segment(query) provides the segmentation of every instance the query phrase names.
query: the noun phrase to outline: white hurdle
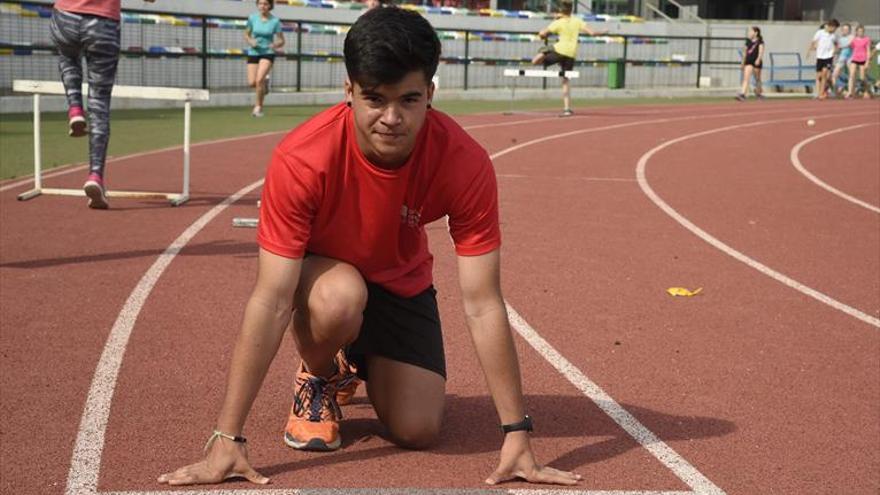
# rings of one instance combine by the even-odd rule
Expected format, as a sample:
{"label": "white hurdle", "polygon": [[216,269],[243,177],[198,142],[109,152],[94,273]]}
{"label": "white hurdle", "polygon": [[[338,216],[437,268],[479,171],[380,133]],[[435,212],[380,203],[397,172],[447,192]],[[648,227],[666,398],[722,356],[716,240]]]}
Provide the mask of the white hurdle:
{"label": "white hurdle", "polygon": [[515,98],[516,82],[519,77],[541,78],[553,78],[558,77],[562,78],[575,79],[580,77],[579,71],[557,71],[549,70],[527,69],[504,69],[503,76],[513,78],[511,89],[510,110],[507,114],[512,114]]}
{"label": "white hurdle", "polygon": [[519,69],[505,69],[503,73],[504,77],[535,77],[542,78],[563,77],[572,79],[575,78],[579,78],[579,71],[563,71],[541,70]]}
{"label": "white hurdle", "polygon": [[[190,177],[191,101],[207,101],[210,95],[208,90],[183,88],[127,86],[115,85],[112,92],[112,98],[133,98],[184,101],[183,179],[182,193],[149,192],[145,191],[119,191],[109,190],[105,193],[109,197],[148,199],[168,199],[175,207],[189,200]],[[34,130],[34,188],[17,196],[22,201],[42,195],[86,196],[82,189],[44,188],[42,184],[40,94],[65,95],[65,89],[60,81],[14,80],[13,91],[33,94]],[[85,96],[88,92],[88,84],[84,84],[82,91]]]}

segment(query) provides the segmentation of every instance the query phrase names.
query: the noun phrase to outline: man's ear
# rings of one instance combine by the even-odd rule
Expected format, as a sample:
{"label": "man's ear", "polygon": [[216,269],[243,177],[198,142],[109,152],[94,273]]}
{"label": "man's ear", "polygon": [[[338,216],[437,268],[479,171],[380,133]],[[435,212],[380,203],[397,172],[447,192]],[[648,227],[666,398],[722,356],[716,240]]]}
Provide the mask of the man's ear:
{"label": "man's ear", "polygon": [[432,80],[429,85],[427,91],[427,100],[428,108],[431,108],[432,100],[433,102],[434,93],[436,89],[434,81]]}
{"label": "man's ear", "polygon": [[347,76],[344,82],[344,90],[345,100],[346,104],[350,107],[354,98],[353,94],[354,90],[353,85]]}

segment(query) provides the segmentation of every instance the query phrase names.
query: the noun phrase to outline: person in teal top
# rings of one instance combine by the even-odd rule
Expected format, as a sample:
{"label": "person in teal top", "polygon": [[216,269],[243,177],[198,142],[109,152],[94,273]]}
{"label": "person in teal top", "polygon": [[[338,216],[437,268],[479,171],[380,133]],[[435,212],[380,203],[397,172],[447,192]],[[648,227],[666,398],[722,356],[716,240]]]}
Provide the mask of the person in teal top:
{"label": "person in teal top", "polygon": [[850,44],[853,38],[850,24],[846,23],[841,26],[841,34],[838,39],[838,45],[839,49],[832,74],[831,85],[834,90],[836,96],[840,96],[844,85],[838,85],[841,74],[847,67],[851,57],[852,51]]}
{"label": "person in teal top", "polygon": [[274,63],[275,55],[285,44],[280,19],[270,13],[274,6],[274,0],[256,0],[258,11],[248,17],[245,32],[245,39],[249,46],[247,53],[247,77],[249,86],[254,87],[256,95],[256,103],[252,112],[253,117],[263,117],[263,103],[265,96],[268,92],[268,78]]}

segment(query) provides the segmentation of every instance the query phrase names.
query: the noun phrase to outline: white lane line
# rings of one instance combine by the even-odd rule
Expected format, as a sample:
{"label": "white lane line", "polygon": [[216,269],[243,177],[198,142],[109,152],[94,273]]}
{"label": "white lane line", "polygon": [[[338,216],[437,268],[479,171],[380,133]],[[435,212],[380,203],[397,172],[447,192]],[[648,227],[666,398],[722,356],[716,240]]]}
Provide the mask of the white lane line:
{"label": "white lane line", "polygon": [[[799,120],[804,117],[754,122],[728,126],[690,134],[668,141],[650,150],[639,159],[636,169],[636,174],[639,185],[645,195],[663,211],[677,222],[706,242],[737,260],[794,289],[829,306],[880,329],[880,319],[874,317],[841,302],[817,290],[807,286],[763,264],[726,244],[697,226],[666,203],[650,186],[646,177],[646,170],[648,162],[654,154],[677,143],[703,136],[751,127]],[[849,118],[855,115],[873,114],[877,112],[866,112],[857,114],[824,115],[824,118]]]}
{"label": "white lane line", "polygon": [[[109,418],[110,406],[124,353],[137,317],[147,298],[161,275],[179,251],[211,220],[236,200],[262,184],[262,179],[249,185],[228,198],[198,219],[160,256],[131,293],[116,321],[106,343],[93,378],[74,448],[68,479],[66,495],[96,495],[99,477],[101,457],[104,445],[104,437]],[[576,134],[623,127],[690,119],[682,117],[608,126],[601,128],[592,128],[541,138],[506,149],[492,155],[492,159],[533,144]],[[728,115],[701,115],[693,118],[714,118]],[[755,113],[792,113],[792,109],[780,111]],[[731,115],[738,116],[743,112],[738,112]],[[125,492],[131,494],[149,492]]]}
{"label": "white lane line", "polygon": [[[190,148],[263,137],[290,132],[290,129],[278,131],[272,131],[264,133],[226,138],[200,142],[192,144]],[[558,117],[548,118],[527,119],[516,121],[473,125],[463,127],[464,130],[470,130],[532,123],[541,121],[562,120]],[[108,164],[164,152],[183,149],[181,144],[175,146],[135,153],[118,157],[109,157],[107,161]],[[88,169],[88,163],[76,165],[64,165],[54,168],[49,172],[43,174],[43,179],[48,179]],[[33,184],[33,173],[21,180],[6,184],[0,185],[0,192]],[[752,114],[751,112],[737,112],[743,115]],[[614,108],[612,107],[595,107],[599,108]],[[628,115],[621,112],[622,117]]]}
{"label": "white lane line", "polygon": [[574,180],[598,182],[635,182],[636,180],[632,178],[606,177],[595,177],[573,176],[546,176],[538,175],[540,176],[519,174],[504,174],[496,173],[496,177],[503,178],[511,178],[518,179],[522,178],[533,179],[549,179],[570,180]]}
{"label": "white lane line", "polygon": [[[569,122],[579,120],[584,120],[583,117],[589,117],[596,118],[597,116],[588,113],[584,115],[576,115],[564,119],[557,116],[553,117],[529,119],[515,121],[473,125],[462,128],[469,131],[477,129],[499,127],[511,125],[526,124],[538,122],[552,121]],[[798,110],[796,109],[790,109],[771,110],[767,110],[759,112],[732,112],[724,114],[715,114],[704,112],[689,115],[685,117],[679,117],[669,116],[665,118],[675,120],[682,118],[690,119],[741,115],[744,116],[757,114],[776,113],[785,113]],[[664,111],[654,111],[656,112],[628,113],[604,114],[600,117],[636,116],[640,116],[644,113],[649,113],[668,114],[672,112]],[[619,124],[624,127],[631,125],[660,122],[665,119],[650,121]],[[673,116],[680,114],[673,112]]]}
{"label": "white lane line", "polygon": [[[41,178],[45,179],[68,174],[73,172],[83,170],[88,168],[88,163],[73,163],[51,168],[51,172],[43,173]],[[13,179],[7,183],[0,185],[0,192],[19,187],[33,184],[33,174],[28,174],[17,180]],[[108,157],[107,164],[115,160],[111,157]]]}
{"label": "white lane line", "polygon": [[642,424],[595,383],[563,356],[533,329],[515,310],[510,304],[506,303],[510,322],[514,329],[547,361],[555,368],[571,383],[601,409],[653,456],[699,495],[724,494],[724,492]]}
{"label": "white lane line", "polygon": [[284,489],[224,489],[200,489],[167,491],[123,491],[101,492],[101,495],[167,495],[172,494],[195,495],[503,495],[658,495],[699,495],[689,491],[622,490],[589,490],[567,489],[467,489],[384,488],[351,488],[339,489],[325,488],[303,489],[290,488]]}
{"label": "white lane line", "polygon": [[[494,161],[494,159],[529,146],[540,143],[587,133],[611,130],[643,125],[660,124],[693,120],[698,120],[725,117],[729,117],[762,115],[784,113],[792,113],[810,111],[815,111],[815,109],[785,109],[783,110],[771,110],[756,112],[735,112],[720,114],[701,114],[689,116],[661,118],[596,127],[584,128],[558,134],[546,136],[521,143],[502,150],[490,156]],[[848,114],[851,115],[862,115],[860,114]]]}
{"label": "white lane line", "polygon": [[[232,137],[200,142],[191,144],[191,148],[199,147],[243,140],[265,137],[290,132],[290,130],[285,130],[281,131],[273,131],[264,133]],[[145,151],[117,157],[109,157],[106,164],[117,163],[123,161],[132,159],[170,151],[182,150],[182,144],[169,147]],[[46,179],[69,174],[75,172],[88,169],[89,165],[86,163],[61,170],[53,169],[55,171],[42,174],[44,179]],[[29,174],[28,178],[8,184],[0,186],[0,192],[15,188],[33,184],[33,174]],[[60,167],[67,167],[70,165],[64,165]]]}
{"label": "white lane line", "polygon": [[126,301],[112,328],[96,369],[90,388],[78,432],[73,452],[66,491],[67,495],[96,494],[102,453],[113,394],[128,341],[139,314],[156,283],[174,258],[192,238],[196,235],[212,220],[230,205],[263,183],[262,179],[239,190],[201,216],[170,244],[143,276]]}
{"label": "white lane line", "polygon": [[820,187],[845,200],[879,214],[880,212],[880,207],[871,204],[854,197],[835,188],[820,179],[806,169],[799,158],[799,153],[804,146],[814,141],[830,135],[864,127],[878,124],[878,122],[871,122],[840,128],[813,136],[805,140],[800,142],[791,149],[790,156],[790,160],[793,166],[803,175],[808,179]]}
{"label": "white lane line", "polygon": [[[559,122],[577,120],[574,118],[568,118],[564,120],[558,116],[551,117],[546,117],[503,122],[490,123],[484,124],[477,124],[463,127],[463,129],[468,131],[478,129],[498,127],[526,124],[551,121],[561,121]],[[578,117],[577,115],[572,117]]]}

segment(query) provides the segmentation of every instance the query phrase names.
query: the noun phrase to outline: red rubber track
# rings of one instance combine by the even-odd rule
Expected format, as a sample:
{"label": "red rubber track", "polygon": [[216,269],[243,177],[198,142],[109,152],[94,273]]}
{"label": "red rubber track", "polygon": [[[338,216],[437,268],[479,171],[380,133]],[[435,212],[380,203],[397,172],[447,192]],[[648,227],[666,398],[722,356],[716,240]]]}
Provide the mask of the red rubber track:
{"label": "red rubber track", "polygon": [[[878,119],[880,108],[873,102],[766,102],[743,104],[630,107],[587,111],[583,117],[556,120],[551,114],[467,116],[460,121],[472,126],[538,119],[535,123],[475,128],[470,132],[492,153],[529,140],[582,129],[635,124],[544,141],[496,158],[501,193],[505,298],[550,343],[668,445],[727,493],[876,493],[880,483],[880,381],[880,331],[781,284],[718,251],[677,224],[644,196],[634,178],[639,157],[662,142],[713,128],[789,118],[797,120],[712,134],[675,144],[651,157],[646,177],[655,191],[679,212],[711,234],[770,267],[873,316],[880,314],[880,216],[844,201],[803,178],[791,165],[788,152],[799,142],[820,132]],[[21,188],[0,193],[0,352],[2,493],[63,494],[72,452],[90,383],[109,331],[128,295],[159,254],[198,217],[238,189],[259,179],[278,135],[193,148],[193,201],[176,209],[162,203],[115,200],[110,211],[89,211],[81,198],[42,197],[28,202],[14,201]],[[255,270],[254,230],[230,228],[232,216],[256,216],[253,193],[218,216],[184,248],[155,286],[134,327],[117,383],[102,457],[99,490],[158,490],[157,474],[197,459],[222,399],[226,367]],[[285,340],[246,426],[253,462],[277,487],[370,487],[479,488],[495,464],[501,438],[460,311],[454,259],[443,223],[429,225],[450,372],[445,428],[439,446],[427,452],[405,452],[389,444],[364,398],[345,409],[344,450],[330,454],[295,453],[281,443],[295,361],[292,345]],[[584,474],[583,490],[684,490],[688,488],[518,337],[528,409],[539,425],[534,444],[541,461]],[[875,205],[879,204],[877,125],[825,137],[803,148],[800,159],[810,171],[835,187]],[[114,188],[174,190],[179,182],[180,152],[169,151],[123,162],[110,170],[109,181]],[[705,287],[699,297],[674,300],[665,293],[667,286]],[[48,181],[51,186],[78,187],[83,178],[74,172]],[[803,125],[808,115],[818,120],[814,128]]]}

